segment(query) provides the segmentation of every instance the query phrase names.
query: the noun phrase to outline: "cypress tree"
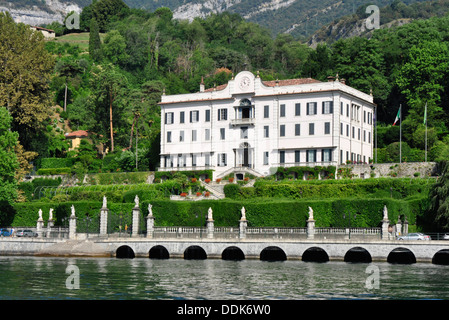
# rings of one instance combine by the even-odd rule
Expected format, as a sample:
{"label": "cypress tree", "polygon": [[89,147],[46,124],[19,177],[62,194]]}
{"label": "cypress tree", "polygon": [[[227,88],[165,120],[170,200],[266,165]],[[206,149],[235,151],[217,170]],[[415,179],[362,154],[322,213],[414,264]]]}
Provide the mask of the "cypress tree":
{"label": "cypress tree", "polygon": [[90,25],[89,42],[89,53],[91,56],[93,60],[97,62],[101,60],[102,55],[101,46],[101,42],[99,32],[99,27],[97,21],[93,18],[92,17]]}

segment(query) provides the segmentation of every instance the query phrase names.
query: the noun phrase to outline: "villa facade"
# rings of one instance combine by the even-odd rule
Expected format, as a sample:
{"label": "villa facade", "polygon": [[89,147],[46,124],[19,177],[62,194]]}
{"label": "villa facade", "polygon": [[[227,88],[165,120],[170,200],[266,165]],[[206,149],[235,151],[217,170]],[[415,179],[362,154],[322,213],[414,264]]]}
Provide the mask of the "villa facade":
{"label": "villa facade", "polygon": [[269,81],[263,81],[259,76],[247,71],[242,71],[226,84],[206,90],[201,82],[199,92],[189,94],[163,95],[159,104],[161,108],[161,139],[160,170],[164,171],[212,169],[216,178],[232,172],[245,171],[264,176],[272,174],[277,167],[285,166],[325,166],[345,163],[349,160],[355,162],[369,162],[373,156],[373,142],[375,106],[372,96],[348,86],[344,82],[337,79],[326,82],[321,82],[310,78]]}

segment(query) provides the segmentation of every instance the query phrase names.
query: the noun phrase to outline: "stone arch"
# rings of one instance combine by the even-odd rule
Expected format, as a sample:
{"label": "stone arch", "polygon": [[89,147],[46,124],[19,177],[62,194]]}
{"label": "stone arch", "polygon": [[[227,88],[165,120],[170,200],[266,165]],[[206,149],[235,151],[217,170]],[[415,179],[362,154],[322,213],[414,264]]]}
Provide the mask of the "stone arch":
{"label": "stone arch", "polygon": [[169,253],[167,249],[164,246],[160,245],[155,245],[157,246],[153,246],[149,251],[149,258],[152,259],[169,259]]}
{"label": "stone arch", "polygon": [[184,251],[184,259],[189,260],[202,260],[207,259],[207,255],[205,251],[202,247],[194,245],[190,246]]}
{"label": "stone arch", "polygon": [[130,247],[126,245],[121,245],[123,246],[118,247],[116,251],[116,258],[120,258],[131,259],[135,258],[135,254],[133,249]]}
{"label": "stone arch", "polygon": [[317,247],[312,247],[308,249],[303,253],[302,257],[302,261],[309,262],[327,262],[329,261],[329,257],[327,253],[324,249]]}
{"label": "stone arch", "polygon": [[433,257],[432,258],[432,263],[434,264],[445,265],[449,265],[449,249],[442,249],[435,253]]}
{"label": "stone arch", "polygon": [[387,258],[387,262],[391,263],[404,264],[409,264],[416,263],[416,258],[412,251],[406,248],[402,247],[398,247],[398,248],[393,249],[389,254]]}
{"label": "stone arch", "polygon": [[365,249],[361,247],[356,247],[349,249],[346,253],[343,260],[346,262],[353,262],[370,263],[372,262],[372,258],[370,253]]}
{"label": "stone arch", "polygon": [[260,260],[265,261],[283,261],[287,260],[287,257],[284,251],[280,248],[276,246],[270,246],[263,249],[260,254]]}
{"label": "stone arch", "polygon": [[222,259],[225,260],[244,260],[245,258],[245,256],[242,250],[239,248],[235,246],[231,246],[226,248],[225,248],[222,253]]}

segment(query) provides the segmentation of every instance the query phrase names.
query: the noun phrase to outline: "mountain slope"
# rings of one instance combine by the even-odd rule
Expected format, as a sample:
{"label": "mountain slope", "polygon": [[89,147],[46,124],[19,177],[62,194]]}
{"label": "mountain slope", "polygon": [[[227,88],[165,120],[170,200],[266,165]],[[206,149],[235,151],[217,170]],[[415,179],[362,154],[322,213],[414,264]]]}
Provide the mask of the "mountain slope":
{"label": "mountain slope", "polygon": [[[297,39],[305,40],[321,28],[330,24],[344,16],[355,13],[363,5],[374,4],[382,8],[398,0],[323,0],[319,1],[299,0],[123,0],[129,7],[145,9],[153,11],[160,7],[169,7],[173,12],[174,18],[191,20],[196,17],[204,17],[212,13],[219,13],[226,11],[239,14],[249,21],[257,23],[270,30],[273,36],[282,33],[290,33]],[[18,0],[12,1],[0,0],[0,11],[10,11],[15,20],[31,24],[43,24],[55,21],[62,22],[64,16],[71,11],[80,12],[84,6],[90,4],[92,0]],[[424,0],[402,0],[406,4],[422,2]]]}
{"label": "mountain slope", "polygon": [[[380,8],[380,28],[388,28],[405,24],[417,19],[427,19],[433,17],[440,17],[446,15],[449,11],[449,0],[437,0],[435,1],[429,1],[407,5],[399,1],[395,1],[390,5]],[[366,19],[369,15],[360,10],[354,14],[342,17],[319,29],[312,35],[308,41],[308,45],[312,47],[316,47],[318,43],[325,43],[330,44],[340,39],[358,36],[369,36],[373,31],[366,28]]]}

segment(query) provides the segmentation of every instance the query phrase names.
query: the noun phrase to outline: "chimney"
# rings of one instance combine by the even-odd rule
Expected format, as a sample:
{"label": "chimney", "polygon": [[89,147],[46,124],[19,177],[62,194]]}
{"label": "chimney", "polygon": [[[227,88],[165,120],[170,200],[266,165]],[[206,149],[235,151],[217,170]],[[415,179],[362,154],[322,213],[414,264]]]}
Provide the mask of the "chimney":
{"label": "chimney", "polygon": [[200,88],[200,92],[204,92],[205,88],[203,76],[201,78]]}
{"label": "chimney", "polygon": [[327,77],[328,81],[329,82],[333,82],[334,81],[334,77],[333,76],[329,76]]}
{"label": "chimney", "polygon": [[346,80],[347,79],[343,78],[339,81],[343,84],[345,84]]}

